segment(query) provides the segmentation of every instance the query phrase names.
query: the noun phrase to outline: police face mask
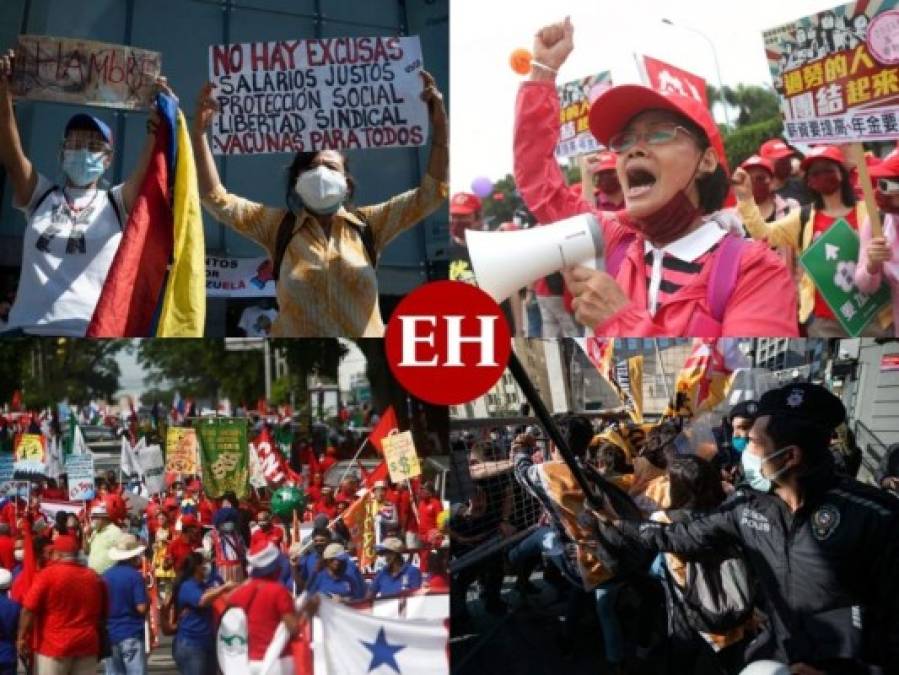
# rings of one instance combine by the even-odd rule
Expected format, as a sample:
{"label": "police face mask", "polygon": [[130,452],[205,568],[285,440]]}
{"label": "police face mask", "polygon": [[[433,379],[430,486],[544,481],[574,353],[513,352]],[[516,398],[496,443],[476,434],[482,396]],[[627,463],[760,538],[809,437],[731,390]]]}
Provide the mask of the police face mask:
{"label": "police face mask", "polygon": [[348,188],[345,175],[340,172],[325,166],[319,166],[301,173],[295,184],[295,189],[306,208],[316,214],[329,215],[338,211],[346,196]]}
{"label": "police face mask", "polygon": [[63,171],[75,187],[85,187],[96,181],[105,171],[105,152],[91,152],[85,148],[76,150],[64,150],[61,165]]}
{"label": "police face mask", "polygon": [[776,451],[776,452],[763,458],[751,452],[743,452],[741,456],[741,463],[744,473],[745,478],[752,488],[761,492],[769,492],[772,486],[772,482],[777,478],[785,471],[785,467],[783,467],[770,477],[766,477],[763,473],[762,467],[764,462],[772,459],[786,452],[790,448],[788,447]]}

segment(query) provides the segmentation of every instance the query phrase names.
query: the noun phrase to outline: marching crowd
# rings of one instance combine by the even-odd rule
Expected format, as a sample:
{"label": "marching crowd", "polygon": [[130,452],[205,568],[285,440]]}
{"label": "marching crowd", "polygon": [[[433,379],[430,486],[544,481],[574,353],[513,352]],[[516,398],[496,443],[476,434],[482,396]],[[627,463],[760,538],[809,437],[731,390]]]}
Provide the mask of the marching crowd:
{"label": "marching crowd", "polygon": [[[874,232],[859,183],[858,165],[839,146],[818,145],[804,155],[777,137],[767,140],[730,175],[721,134],[708,108],[692,98],[635,85],[614,86],[596,98],[590,106],[590,132],[608,149],[587,158],[588,180],[569,186],[554,155],[560,134],[556,76],[574,48],[574,28],[568,20],[540,29],[535,38],[531,76],[517,92],[514,138],[515,185],[535,224],[548,225],[581,214],[594,214],[602,230],[604,271],[577,267],[538,280],[513,299],[524,306],[516,333],[533,337],[579,336],[586,328],[605,336],[773,336],[846,337],[847,333],[799,260],[814,241],[841,218],[861,237],[858,259],[845,266],[846,284],[854,284],[861,294],[873,295],[885,280],[893,302],[871,321],[862,334],[878,338],[899,333],[899,148],[882,159],[870,152],[864,158],[883,220],[883,233]],[[456,279],[473,280],[466,250],[465,229],[484,229],[483,204],[475,194],[456,193],[450,203]],[[849,320],[860,309],[853,305],[836,308]]]}
{"label": "marching crowd", "polygon": [[[574,636],[599,630],[609,673],[736,673],[755,663],[754,673],[889,673],[899,671],[899,538],[899,444],[889,447],[870,486],[855,479],[863,454],[845,428],[846,413],[842,402],[822,385],[798,383],[767,392],[759,400],[736,403],[715,429],[685,418],[668,418],[654,424],[611,421],[596,429],[588,418],[574,414],[557,416],[555,422],[576,460],[574,468],[536,428],[494,429],[489,439],[459,438],[454,449],[467,453],[470,479],[466,502],[452,504],[450,523],[453,552],[453,634],[462,635],[472,628],[468,589],[477,580],[485,612],[504,616],[515,596],[524,622],[534,601],[561,605],[560,658],[571,659],[597,641],[579,642]],[[595,494],[585,495],[576,479],[575,468]],[[514,590],[503,593],[504,576],[515,576]],[[484,545],[499,538],[508,541],[506,548]],[[532,574],[542,567],[542,584]]]}
{"label": "marching crowd", "polygon": [[[108,674],[130,675],[147,672],[148,649],[157,648],[163,635],[173,635],[172,654],[180,674],[199,675],[218,672],[215,641],[218,620],[228,607],[243,607],[247,617],[250,669],[257,668],[282,621],[292,636],[298,633],[308,614],[295,603],[300,593],[320,594],[347,602],[359,602],[429,590],[447,592],[448,539],[444,534],[443,505],[431,482],[415,480],[401,486],[347,472],[336,486],[324,484],[322,467],[335,462],[334,448],[323,454],[308,481],[296,486],[250,489],[240,498],[232,491],[213,499],[206,494],[200,477],[175,475],[163,493],[150,496],[146,507],[133,508],[128,492],[142,487],[131,480],[124,486],[111,471],[96,480],[96,498],[74,512],[66,498],[66,478],[35,481],[27,498],[9,497],[0,501],[0,673],[15,673],[18,659],[35,673],[94,673],[100,661]],[[279,662],[280,673],[295,672],[289,644]]]}

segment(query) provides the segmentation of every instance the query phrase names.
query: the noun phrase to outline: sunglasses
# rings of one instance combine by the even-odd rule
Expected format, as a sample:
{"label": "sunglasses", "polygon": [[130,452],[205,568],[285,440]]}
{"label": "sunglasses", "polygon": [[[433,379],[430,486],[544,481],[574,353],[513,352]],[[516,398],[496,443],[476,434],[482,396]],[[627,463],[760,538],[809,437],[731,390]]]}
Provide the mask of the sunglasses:
{"label": "sunglasses", "polygon": [[619,153],[626,152],[632,148],[642,139],[648,145],[656,146],[674,142],[679,131],[695,140],[695,136],[684,127],[673,123],[666,123],[653,126],[645,132],[625,131],[615,135],[609,140],[608,148],[614,152]]}
{"label": "sunglasses", "polygon": [[895,179],[879,178],[877,184],[878,190],[885,195],[899,195],[899,179]]}

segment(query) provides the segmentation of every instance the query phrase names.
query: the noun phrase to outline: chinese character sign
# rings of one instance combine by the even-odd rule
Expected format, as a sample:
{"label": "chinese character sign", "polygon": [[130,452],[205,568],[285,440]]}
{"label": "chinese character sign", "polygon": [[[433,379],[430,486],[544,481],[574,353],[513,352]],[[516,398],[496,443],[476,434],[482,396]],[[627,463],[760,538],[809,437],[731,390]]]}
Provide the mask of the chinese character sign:
{"label": "chinese character sign", "polygon": [[220,106],[212,124],[212,152],[221,155],[419,146],[424,144],[428,133],[427,107],[420,97],[423,86],[420,75],[423,65],[419,37],[354,37],[262,42],[211,46],[209,54],[209,76],[215,87],[214,96]]}
{"label": "chinese character sign", "polygon": [[555,153],[557,160],[592,153],[603,148],[591,134],[589,128],[589,112],[591,103],[601,94],[612,86],[611,75],[609,70],[577,80],[567,82],[557,87],[560,104],[560,138]]}
{"label": "chinese character sign", "polygon": [[76,39],[31,35],[19,35],[15,50],[15,68],[13,76],[13,92],[18,98],[81,104],[122,109],[149,108],[155,95],[155,82],[161,70],[161,53],[126,46]]}
{"label": "chinese character sign", "polygon": [[855,285],[854,276],[858,258],[859,244],[858,234],[841,218],[813,243],[801,257],[800,261],[840,323],[850,336],[856,337],[890,300],[890,292],[885,282],[874,295],[862,294]]}
{"label": "chinese character sign", "polygon": [[422,472],[410,430],[383,437],[381,441],[391,480],[394,483],[404,481],[419,476]]}
{"label": "chinese character sign", "polygon": [[775,88],[780,98],[786,136],[791,142],[810,143],[845,143],[899,138],[899,18],[899,0],[884,0],[874,3],[858,0],[764,32],[766,54]]}
{"label": "chinese character sign", "polygon": [[662,93],[672,93],[694,98],[708,108],[708,103],[706,91],[706,81],[701,77],[689,72],[648,56],[643,56],[643,65],[647,81],[650,87]]}

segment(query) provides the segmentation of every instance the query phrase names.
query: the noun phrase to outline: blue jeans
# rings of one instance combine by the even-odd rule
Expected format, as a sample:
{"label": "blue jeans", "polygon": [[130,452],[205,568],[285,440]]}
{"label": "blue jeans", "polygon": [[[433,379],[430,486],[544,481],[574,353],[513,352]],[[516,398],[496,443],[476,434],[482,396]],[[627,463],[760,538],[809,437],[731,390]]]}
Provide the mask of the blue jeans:
{"label": "blue jeans", "polygon": [[620,664],[624,659],[624,639],[621,627],[616,611],[616,603],[619,592],[623,585],[620,581],[610,580],[600,585],[594,590],[595,602],[603,636],[605,656],[608,663],[613,664]]}
{"label": "blue jeans", "polygon": [[111,645],[111,656],[104,660],[105,675],[147,675],[147,659],[142,638],[128,638]]}
{"label": "blue jeans", "polygon": [[190,641],[180,640],[176,638],[172,647],[174,659],[180,675],[210,675],[215,672],[216,659],[208,647]]}

